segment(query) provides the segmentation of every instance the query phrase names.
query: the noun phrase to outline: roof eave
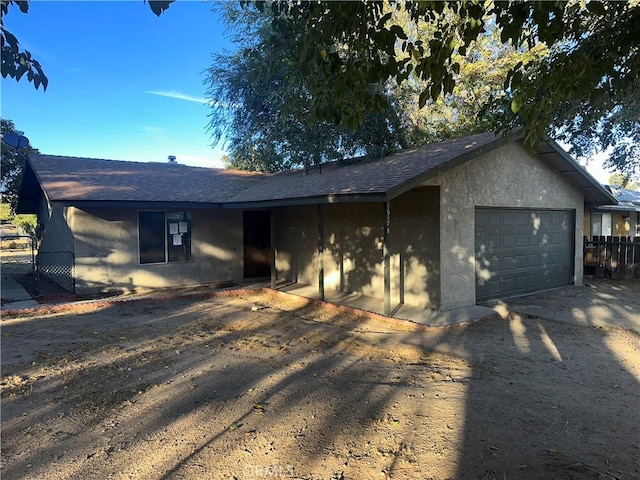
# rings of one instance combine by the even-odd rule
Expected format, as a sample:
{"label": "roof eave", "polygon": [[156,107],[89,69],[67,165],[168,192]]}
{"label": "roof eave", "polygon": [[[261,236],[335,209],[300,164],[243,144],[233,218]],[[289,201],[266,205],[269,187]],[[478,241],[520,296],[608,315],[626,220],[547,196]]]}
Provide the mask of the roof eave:
{"label": "roof eave", "polygon": [[[568,168],[555,169],[571,183],[577,186],[582,192],[585,198],[585,203],[596,206],[605,205],[615,205],[618,203],[615,197],[609,192],[590,174],[579,164],[555,141],[549,139],[545,142],[553,151],[553,155],[560,159]],[[548,152],[536,152],[544,159]]]}
{"label": "roof eave", "polygon": [[343,203],[375,203],[387,201],[387,198],[384,192],[371,192],[373,193],[343,194],[333,194],[316,196],[266,200],[230,202],[223,203],[222,208],[227,209],[239,209],[268,208],[307,205],[334,204]]}
{"label": "roof eave", "polygon": [[149,201],[127,200],[88,200],[66,199],[56,199],[51,202],[52,207],[63,207],[72,206],[78,208],[98,208],[105,207],[130,208],[157,210],[197,209],[222,209],[221,203],[203,202],[163,201]]}

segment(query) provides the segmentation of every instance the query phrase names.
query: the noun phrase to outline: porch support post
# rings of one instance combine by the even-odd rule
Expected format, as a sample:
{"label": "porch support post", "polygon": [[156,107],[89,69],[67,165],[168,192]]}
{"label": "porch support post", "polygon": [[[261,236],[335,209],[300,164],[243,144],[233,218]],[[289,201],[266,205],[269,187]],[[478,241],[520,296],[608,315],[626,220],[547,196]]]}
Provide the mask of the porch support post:
{"label": "porch support post", "polygon": [[390,202],[383,202],[384,217],[383,230],[383,256],[384,278],[384,315],[389,316],[391,312],[390,291],[390,250],[389,246],[390,226]]}
{"label": "porch support post", "polygon": [[318,237],[317,250],[318,278],[319,298],[321,301],[325,301],[324,280],[324,263],[323,259],[324,247],[324,210],[322,204],[318,204],[318,226],[317,231]]}
{"label": "porch support post", "polygon": [[273,208],[270,212],[270,284],[272,289],[276,288],[277,273],[276,268],[276,232],[275,211]]}

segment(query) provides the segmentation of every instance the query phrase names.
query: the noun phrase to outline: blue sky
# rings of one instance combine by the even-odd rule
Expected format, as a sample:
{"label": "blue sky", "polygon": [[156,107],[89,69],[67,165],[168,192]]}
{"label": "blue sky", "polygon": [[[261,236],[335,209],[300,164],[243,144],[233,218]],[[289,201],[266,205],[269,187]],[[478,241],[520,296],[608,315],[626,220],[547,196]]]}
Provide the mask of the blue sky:
{"label": "blue sky", "polygon": [[24,80],[2,79],[2,118],[13,120],[18,130],[24,131],[34,147],[51,154],[143,161],[166,161],[167,155],[176,155],[180,163],[201,166],[222,166],[220,159],[224,153],[220,148],[212,149],[210,138],[206,130],[209,108],[204,104],[206,91],[204,70],[211,64],[211,53],[234,48],[224,35],[224,26],[211,9],[212,4],[196,1],[178,1],[158,18],[142,0],[104,2],[94,1],[55,2],[49,1],[32,1],[27,16],[13,5],[4,20],[6,28],[17,36],[22,45],[41,63],[49,79],[48,91],[38,90]]}
{"label": "blue sky", "polygon": [[[180,164],[222,167],[220,159],[224,153],[220,145],[213,150],[207,128],[209,109],[206,105],[205,70],[211,65],[212,53],[234,49],[224,34],[224,26],[212,9],[212,2],[178,0],[158,18],[142,0],[114,1],[74,1],[66,2],[31,0],[28,14],[23,14],[13,5],[4,20],[5,27],[17,36],[21,43],[42,65],[49,79],[48,91],[36,90],[26,80],[1,79],[1,117],[13,120],[18,130],[23,130],[33,146],[48,154],[141,161],[166,161],[168,155],[176,155]],[[601,182],[606,182],[610,174],[601,168],[601,161],[595,160],[587,168]]]}

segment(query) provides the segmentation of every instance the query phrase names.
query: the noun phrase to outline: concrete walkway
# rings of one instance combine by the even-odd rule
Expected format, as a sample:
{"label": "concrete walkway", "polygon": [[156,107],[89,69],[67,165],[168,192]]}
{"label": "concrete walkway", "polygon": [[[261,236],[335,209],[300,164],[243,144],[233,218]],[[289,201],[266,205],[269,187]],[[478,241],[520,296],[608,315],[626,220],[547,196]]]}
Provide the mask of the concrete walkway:
{"label": "concrete walkway", "polygon": [[[498,315],[495,310],[486,306],[475,305],[446,311],[438,311],[406,305],[397,306],[393,311],[391,317],[401,320],[405,320],[425,326],[432,327],[442,327],[469,323],[488,318],[494,317]],[[331,303],[347,306],[383,315],[384,309],[383,300],[355,293],[348,293],[326,289],[325,294],[325,301]],[[317,287],[304,284],[279,282],[276,286],[276,290],[317,300],[319,296]]]}
{"label": "concrete walkway", "polygon": [[16,309],[33,307],[39,304],[36,301],[32,299],[29,293],[9,274],[2,274],[0,281],[1,298],[4,304],[2,309]]}

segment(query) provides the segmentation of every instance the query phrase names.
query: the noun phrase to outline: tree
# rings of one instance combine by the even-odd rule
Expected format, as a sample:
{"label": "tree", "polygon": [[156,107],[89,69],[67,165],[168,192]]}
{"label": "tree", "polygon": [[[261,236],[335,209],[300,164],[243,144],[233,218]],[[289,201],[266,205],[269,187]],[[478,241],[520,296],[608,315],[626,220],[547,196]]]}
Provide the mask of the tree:
{"label": "tree", "polygon": [[638,191],[640,186],[637,182],[630,181],[629,177],[621,173],[615,173],[610,176],[608,180],[608,184],[616,187],[631,190]]}
{"label": "tree", "polygon": [[[1,59],[1,72],[3,78],[14,78],[17,82],[26,74],[27,81],[32,83],[37,90],[41,85],[46,92],[48,84],[48,79],[42,67],[38,61],[34,59],[29,51],[21,49],[18,39],[4,27],[4,18],[8,13],[10,6],[17,5],[19,9],[22,13],[27,14],[29,9],[30,0],[3,0],[0,4],[0,26],[1,48],[2,54]],[[148,0],[149,7],[158,16],[164,12],[174,0]]]}
{"label": "tree", "polygon": [[[496,128],[503,131],[522,130],[529,146],[548,135],[573,143],[577,155],[587,155],[598,149],[614,148],[611,162],[619,168],[637,169],[640,138],[638,94],[640,25],[640,9],[636,2],[478,2],[461,0],[453,2],[419,2],[388,0],[379,2],[291,2],[283,1],[246,3],[271,16],[273,29],[291,35],[296,49],[291,68],[301,73],[311,96],[310,111],[314,117],[356,129],[369,112],[386,108],[389,102],[381,92],[369,87],[391,80],[400,85],[410,80],[412,73],[425,83],[419,98],[419,106],[453,92],[461,66],[455,55],[465,56],[468,48],[493,24],[497,25],[502,43],[511,45],[519,51],[529,51],[541,43],[550,47],[550,55],[543,61],[518,63],[511,68],[503,88],[502,97],[489,112]],[[427,43],[413,35],[420,21],[433,25],[434,37]],[[392,11],[404,10],[411,22],[405,27],[394,22]]]}
{"label": "tree", "polygon": [[[488,102],[494,102],[506,79],[510,68],[546,55],[548,50],[540,45],[529,51],[519,52],[510,46],[501,44],[498,30],[494,27],[471,44],[465,56],[455,56],[461,70],[455,75],[456,85],[452,93],[434,100],[428,98],[420,109],[420,97],[426,83],[412,72],[402,85],[390,80],[368,87],[383,97],[387,107],[367,113],[364,122],[354,131],[313,115],[311,105],[315,101],[305,78],[294,68],[297,52],[292,33],[274,27],[269,15],[227,4],[222,13],[238,49],[234,54],[223,52],[215,55],[208,79],[210,87],[208,92],[212,107],[210,128],[215,143],[225,137],[229,144],[230,154],[225,160],[226,165],[242,169],[272,171],[301,165],[306,161],[316,163],[362,155],[378,157],[398,148],[417,145],[487,130],[491,126],[479,115]],[[426,44],[436,35],[433,25],[420,21],[412,36]],[[391,11],[391,20],[407,29],[409,20],[406,12]]]}
{"label": "tree", "polygon": [[48,84],[48,80],[39,62],[33,58],[30,52],[25,50],[21,50],[19,43],[16,37],[4,27],[4,17],[6,16],[11,5],[17,5],[22,13],[28,13],[29,1],[10,0],[8,1],[2,1],[0,5],[0,23],[1,45],[2,56],[1,57],[1,72],[3,78],[10,77],[19,81],[26,73],[28,82],[32,83],[37,90],[41,85],[45,91]]}
{"label": "tree", "polygon": [[[18,191],[22,178],[24,163],[24,155],[28,153],[39,153],[37,149],[28,146],[19,150],[8,145],[1,141],[1,166],[0,193],[2,196],[2,202],[10,204],[10,210],[13,215],[17,201]],[[10,120],[1,119],[1,131],[2,135],[13,134],[17,133],[14,123]]]}
{"label": "tree", "polygon": [[309,107],[311,99],[304,79],[293,68],[291,54],[294,50],[290,37],[272,29],[270,22],[256,12],[239,9],[237,5],[228,4],[223,6],[222,12],[230,29],[235,32],[234,39],[241,48],[234,54],[226,52],[216,54],[208,78],[210,86],[208,92],[212,106],[210,129],[215,144],[223,138],[227,141],[230,154],[225,160],[226,166],[251,170],[274,171],[352,157],[358,155],[381,156],[403,145],[399,120],[393,107],[370,113],[355,131],[311,116]]}

